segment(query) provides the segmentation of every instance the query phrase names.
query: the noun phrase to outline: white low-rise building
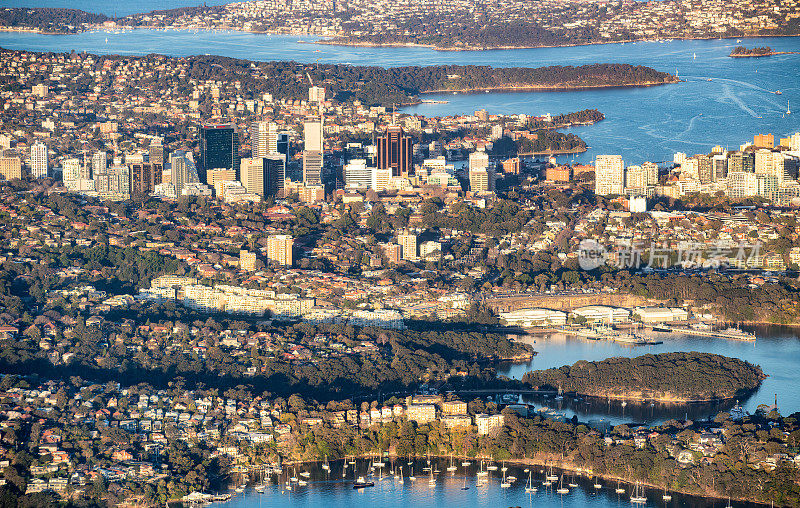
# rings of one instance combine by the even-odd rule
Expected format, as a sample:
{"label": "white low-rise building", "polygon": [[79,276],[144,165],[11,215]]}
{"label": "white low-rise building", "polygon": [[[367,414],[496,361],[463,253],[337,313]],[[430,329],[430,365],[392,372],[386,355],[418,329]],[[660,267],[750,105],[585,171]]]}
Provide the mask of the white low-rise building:
{"label": "white low-rise building", "polygon": [[630,311],[626,309],[618,307],[602,306],[596,305],[577,308],[572,311],[572,315],[583,317],[589,322],[601,322],[610,324],[628,321],[630,316]]}
{"label": "white low-rise building", "polygon": [[688,312],[681,308],[655,307],[639,307],[634,309],[634,314],[638,316],[642,323],[660,323],[676,321],[684,321],[688,319]]}
{"label": "white low-rise building", "polygon": [[565,312],[541,308],[535,308],[533,309],[524,309],[499,314],[501,321],[509,325],[514,325],[526,327],[555,325],[558,326],[566,324],[567,316]]}

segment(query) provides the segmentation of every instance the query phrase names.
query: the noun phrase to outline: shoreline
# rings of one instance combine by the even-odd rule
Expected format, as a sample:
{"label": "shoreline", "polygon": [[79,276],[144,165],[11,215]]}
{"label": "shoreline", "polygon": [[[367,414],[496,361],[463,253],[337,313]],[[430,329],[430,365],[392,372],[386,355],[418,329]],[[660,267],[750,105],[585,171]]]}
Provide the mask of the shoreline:
{"label": "shoreline", "polygon": [[773,51],[766,53],[759,53],[749,54],[745,53],[741,54],[736,54],[732,53],[727,56],[734,58],[756,58],[780,55],[796,54],[800,54],[800,52],[796,51]]}
{"label": "shoreline", "polygon": [[675,80],[656,82],[630,83],[587,85],[565,85],[561,86],[555,85],[503,85],[488,87],[475,87],[456,89],[441,89],[427,90],[419,91],[420,95],[425,94],[470,94],[474,93],[521,92],[539,91],[543,92],[560,91],[572,91],[619,88],[641,88],[671,84],[676,84],[684,81],[676,78]]}
{"label": "shoreline", "polygon": [[[708,500],[726,500],[728,496],[716,492],[703,494],[684,489],[671,488],[667,486],[639,480],[631,480],[606,473],[597,473],[571,462],[549,455],[541,455],[529,458],[513,457],[502,462],[521,468],[528,466],[551,467],[559,470],[562,474],[569,473],[588,479],[596,477],[607,482],[616,482],[629,486],[633,486],[637,483],[648,488]],[[432,455],[428,457],[440,460],[446,460],[452,458],[458,461],[467,460],[474,461],[501,462],[489,456],[477,455],[473,457],[461,454],[449,455]],[[322,462],[321,458],[316,460],[284,460],[281,465],[295,466]],[[425,460],[428,456],[413,455],[409,456],[401,456],[390,452],[387,458],[395,460],[406,458],[413,460]],[[730,497],[731,501],[757,504],[763,506],[767,506],[767,504],[749,498],[735,497]],[[353,457],[366,460],[375,458],[378,453],[365,453]],[[333,461],[345,460],[343,457]]]}
{"label": "shoreline", "polygon": [[[102,25],[92,25],[84,29],[66,33],[58,32],[47,32],[31,27],[18,27],[10,26],[0,27],[0,32],[21,32],[36,33],[44,35],[75,35],[97,30],[112,32],[116,30],[130,31],[138,29],[161,31],[225,31],[282,36],[313,37],[320,37],[314,41],[298,41],[304,44],[314,44],[351,47],[393,47],[424,48],[436,51],[484,51],[530,49],[544,49],[567,48],[616,44],[634,44],[639,42],[656,43],[679,41],[732,40],[745,38],[750,39],[778,38],[787,37],[800,37],[800,33],[796,34],[746,34],[724,37],[708,36],[686,37],[666,37],[662,39],[629,39],[609,41],[596,41],[581,43],[573,43],[542,45],[499,45],[455,47],[409,42],[398,42],[378,43],[363,41],[343,41],[335,38],[343,36],[308,33],[288,33],[281,30],[248,30],[238,27],[215,27],[132,25],[120,24],[113,28],[106,27]],[[778,54],[794,54],[799,52],[778,52]]]}

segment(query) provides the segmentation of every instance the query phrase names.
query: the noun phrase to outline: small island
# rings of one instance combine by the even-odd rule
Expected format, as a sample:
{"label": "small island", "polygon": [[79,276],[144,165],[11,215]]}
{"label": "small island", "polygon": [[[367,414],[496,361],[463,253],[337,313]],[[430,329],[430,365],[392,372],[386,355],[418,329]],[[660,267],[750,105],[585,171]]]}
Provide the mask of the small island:
{"label": "small island", "polygon": [[775,51],[769,46],[751,48],[747,48],[743,46],[738,46],[733,49],[729,55],[731,57],[738,58],[757,57],[761,57],[785,54],[795,54],[799,52],[783,51]]}
{"label": "small island", "polygon": [[743,397],[760,385],[765,376],[760,367],[742,360],[709,353],[686,352],[649,354],[634,358],[617,357],[595,362],[581,361],[569,366],[525,373],[523,382],[538,388],[560,389],[567,392],[590,396],[639,400],[654,400],[679,403],[708,401]]}

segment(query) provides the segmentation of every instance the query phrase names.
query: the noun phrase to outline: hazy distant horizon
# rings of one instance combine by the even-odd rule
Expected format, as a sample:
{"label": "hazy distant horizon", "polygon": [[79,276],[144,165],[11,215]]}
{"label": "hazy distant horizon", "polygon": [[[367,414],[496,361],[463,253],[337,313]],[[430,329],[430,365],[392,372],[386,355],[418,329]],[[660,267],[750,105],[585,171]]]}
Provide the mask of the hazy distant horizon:
{"label": "hazy distant horizon", "polygon": [[[131,14],[144,13],[156,10],[198,6],[204,4],[203,0],[137,0],[133,2],[106,1],[100,0],[5,0],[2,6],[7,8],[20,7],[41,7],[79,9],[88,12],[102,14],[109,16],[126,16]],[[228,0],[205,0],[206,5],[221,5],[232,2]]]}

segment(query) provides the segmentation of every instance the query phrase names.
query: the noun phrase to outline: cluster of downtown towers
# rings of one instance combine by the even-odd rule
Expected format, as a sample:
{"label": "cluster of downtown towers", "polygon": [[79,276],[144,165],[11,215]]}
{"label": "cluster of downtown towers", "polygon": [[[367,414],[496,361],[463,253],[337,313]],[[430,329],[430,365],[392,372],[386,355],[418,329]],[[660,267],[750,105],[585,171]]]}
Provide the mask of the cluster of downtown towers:
{"label": "cluster of downtown towers", "polygon": [[[273,196],[282,196],[285,184],[287,163],[292,157],[289,134],[279,130],[277,125],[271,122],[259,121],[250,125],[251,149],[251,158],[239,158],[239,132],[234,124],[203,125],[201,129],[200,160],[198,175],[200,181],[212,186],[218,175],[224,172],[226,179],[238,179],[246,189],[265,198]],[[412,154],[412,140],[399,125],[389,125],[382,136],[377,139],[376,161],[378,170],[391,170],[391,177],[413,175]],[[324,150],[322,122],[318,120],[304,122],[304,149],[302,153],[303,173],[303,184],[308,187],[323,186],[323,154]],[[366,158],[363,152],[353,156]]]}

